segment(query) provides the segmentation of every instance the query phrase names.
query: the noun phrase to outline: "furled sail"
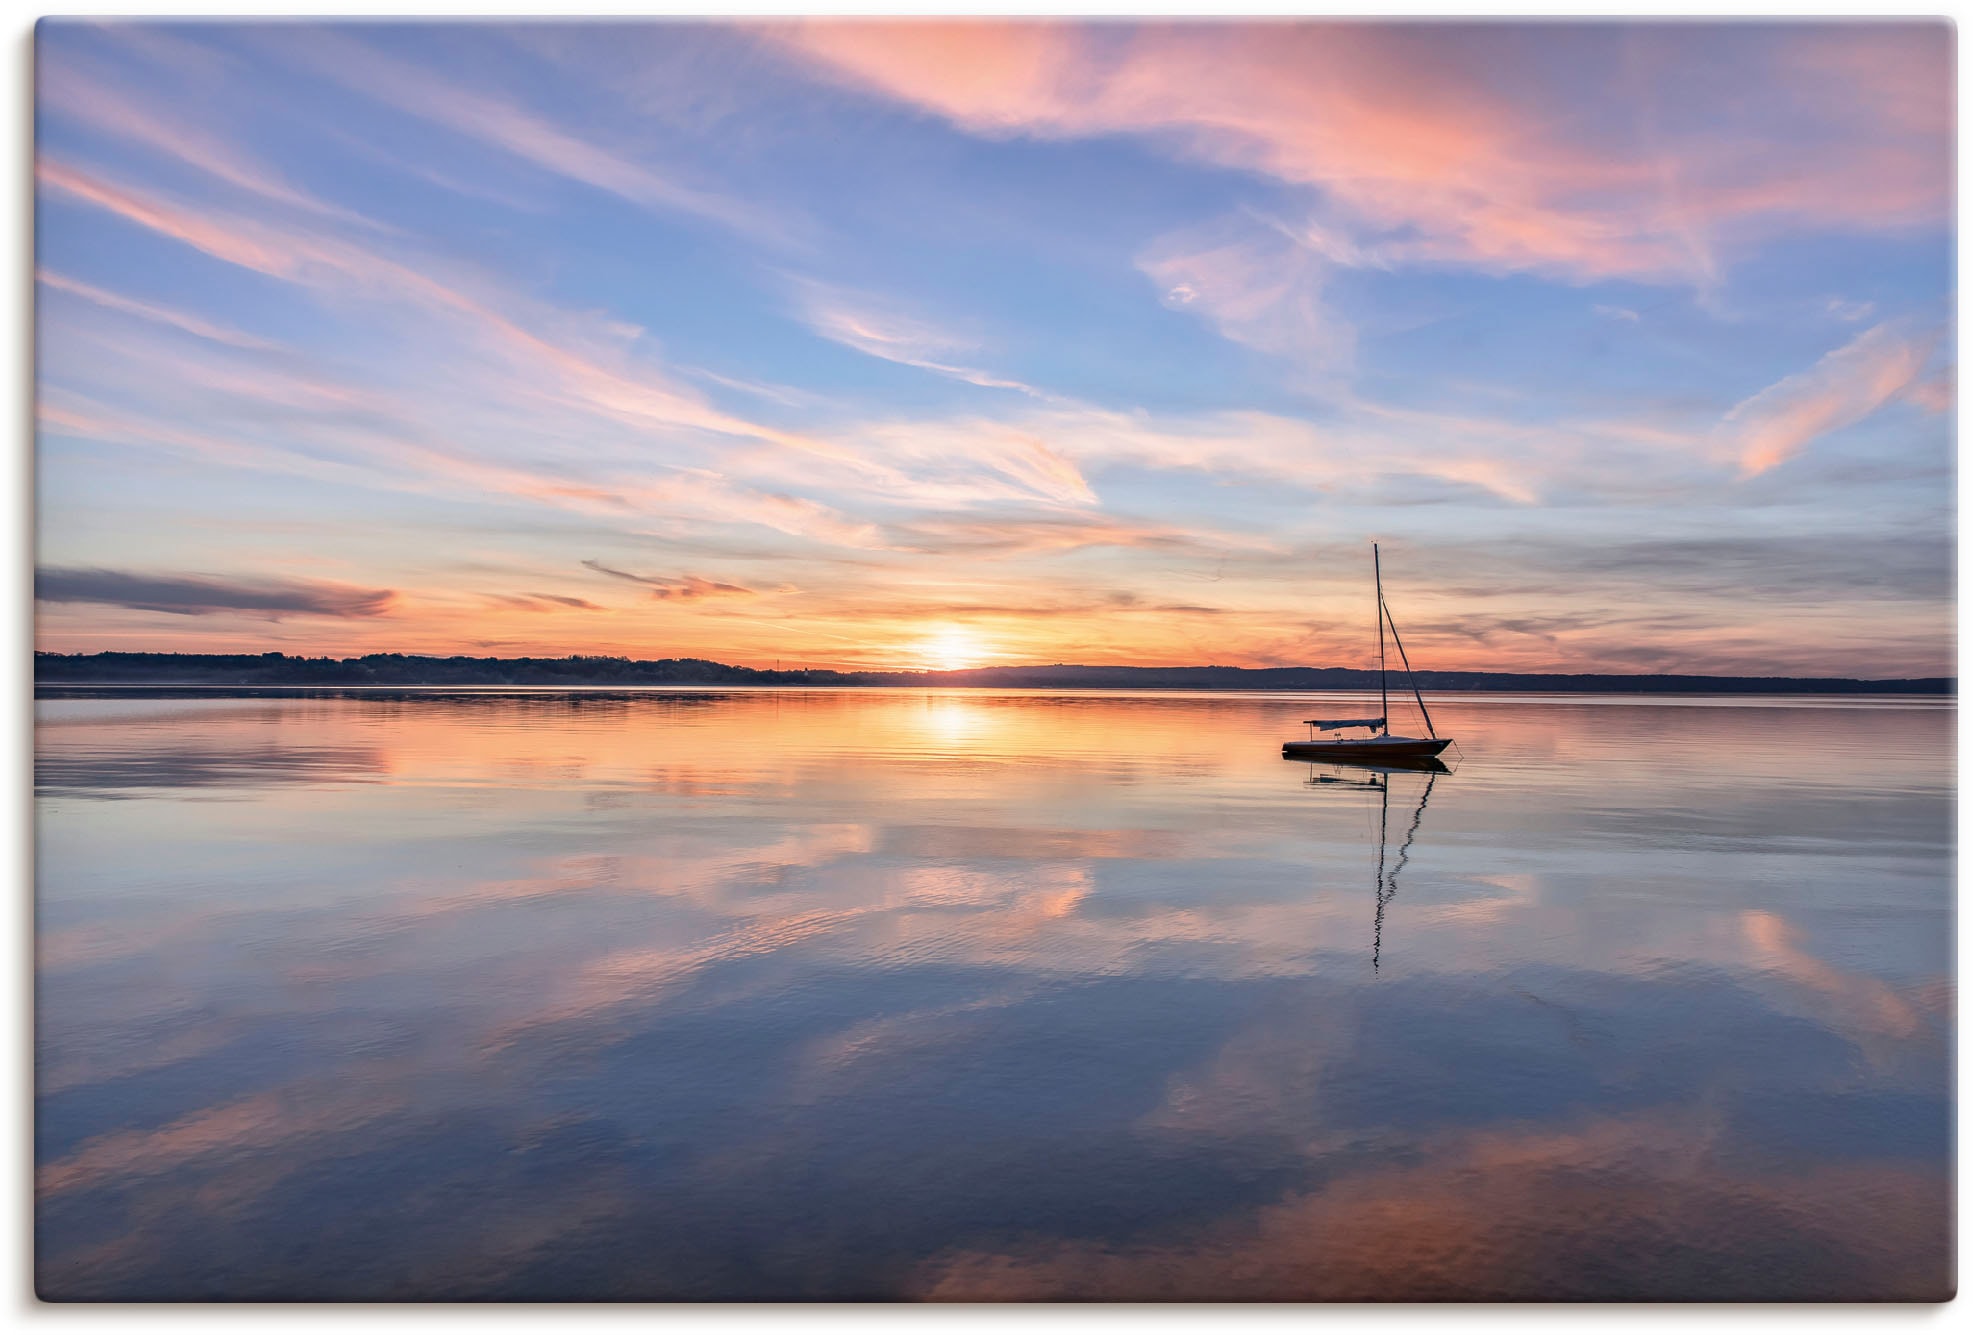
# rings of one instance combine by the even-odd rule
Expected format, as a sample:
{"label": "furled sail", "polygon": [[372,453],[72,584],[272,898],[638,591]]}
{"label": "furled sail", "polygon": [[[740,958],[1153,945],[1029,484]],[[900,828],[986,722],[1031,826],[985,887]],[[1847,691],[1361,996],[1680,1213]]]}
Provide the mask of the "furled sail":
{"label": "furled sail", "polygon": [[1324,720],[1318,719],[1304,720],[1307,724],[1325,731],[1354,727],[1382,728],[1387,721],[1383,718],[1365,718],[1357,719]]}

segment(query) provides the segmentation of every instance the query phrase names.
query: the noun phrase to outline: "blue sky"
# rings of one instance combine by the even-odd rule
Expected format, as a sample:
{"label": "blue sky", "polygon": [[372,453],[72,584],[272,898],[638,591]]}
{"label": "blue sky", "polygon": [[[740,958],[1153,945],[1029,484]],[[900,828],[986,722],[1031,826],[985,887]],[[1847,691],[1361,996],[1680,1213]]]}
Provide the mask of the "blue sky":
{"label": "blue sky", "polygon": [[1384,543],[1394,609],[1420,664],[1448,668],[1917,674],[1952,670],[1951,32],[1947,25],[823,23],[286,24],[43,23],[36,43],[40,648],[631,654],[835,666],[959,666],[999,661],[1359,665],[1371,652],[1367,545]]}

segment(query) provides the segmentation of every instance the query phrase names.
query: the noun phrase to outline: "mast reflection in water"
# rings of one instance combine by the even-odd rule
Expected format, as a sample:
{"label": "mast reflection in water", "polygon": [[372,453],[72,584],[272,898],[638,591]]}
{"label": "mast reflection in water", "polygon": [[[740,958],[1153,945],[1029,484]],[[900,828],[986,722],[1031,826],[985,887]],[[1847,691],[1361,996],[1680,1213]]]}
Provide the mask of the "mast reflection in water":
{"label": "mast reflection in water", "polygon": [[[1452,772],[1444,763],[1428,758],[1403,766],[1331,766],[1324,773],[1311,766],[1307,784],[1313,787],[1344,787],[1373,790],[1379,794],[1378,841],[1376,860],[1372,963],[1374,972],[1381,969],[1383,930],[1386,910],[1397,891],[1398,876],[1406,867],[1437,777]],[[1395,857],[1386,868],[1390,825],[1390,788],[1394,776],[1416,773],[1423,776],[1410,822]]]}

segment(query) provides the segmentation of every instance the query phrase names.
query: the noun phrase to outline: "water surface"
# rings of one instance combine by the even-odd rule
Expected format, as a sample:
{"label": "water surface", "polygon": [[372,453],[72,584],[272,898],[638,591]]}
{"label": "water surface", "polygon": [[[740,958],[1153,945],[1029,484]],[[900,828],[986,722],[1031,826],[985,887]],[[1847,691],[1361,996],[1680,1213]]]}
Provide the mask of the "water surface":
{"label": "water surface", "polygon": [[1280,760],[1303,717],[1361,705],[1351,697],[1046,692],[487,692],[48,697],[38,702],[37,1278],[44,1298],[1941,1298],[1951,1293],[1952,707],[1928,699],[1447,697],[1433,703],[1455,773],[1384,775]]}

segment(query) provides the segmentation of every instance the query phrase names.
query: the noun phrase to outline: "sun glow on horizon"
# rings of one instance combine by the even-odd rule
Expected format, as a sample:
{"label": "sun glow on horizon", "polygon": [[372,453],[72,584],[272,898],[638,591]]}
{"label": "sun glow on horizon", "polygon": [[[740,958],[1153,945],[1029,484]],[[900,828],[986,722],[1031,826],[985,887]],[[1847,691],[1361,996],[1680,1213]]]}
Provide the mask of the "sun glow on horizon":
{"label": "sun glow on horizon", "polygon": [[914,645],[914,666],[932,670],[951,671],[982,666],[990,655],[976,633],[968,627],[955,625],[941,625]]}

